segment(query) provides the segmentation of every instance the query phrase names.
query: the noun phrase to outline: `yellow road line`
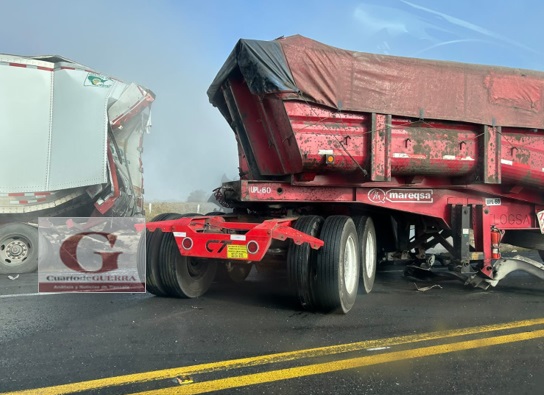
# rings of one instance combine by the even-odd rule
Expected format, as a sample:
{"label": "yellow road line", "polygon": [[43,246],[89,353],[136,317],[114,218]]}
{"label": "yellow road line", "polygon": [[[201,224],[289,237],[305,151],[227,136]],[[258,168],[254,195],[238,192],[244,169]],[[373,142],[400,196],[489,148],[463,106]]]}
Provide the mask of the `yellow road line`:
{"label": "yellow road line", "polygon": [[102,388],[156,380],[167,379],[179,376],[256,366],[294,360],[363,350],[367,349],[456,337],[503,330],[510,330],[544,324],[544,318],[519,321],[506,323],[434,332],[358,342],[338,345],[265,355],[217,362],[138,373],[48,387],[4,393],[0,395],[62,395],[77,392],[93,390]]}
{"label": "yellow road line", "polygon": [[530,340],[544,337],[544,329],[532,332],[528,332],[460,342],[401,351],[335,361],[277,370],[260,373],[244,375],[198,383],[142,392],[133,395],[168,395],[172,394],[187,395],[199,394],[279,381],[358,368],[369,366],[437,355],[511,343]]}

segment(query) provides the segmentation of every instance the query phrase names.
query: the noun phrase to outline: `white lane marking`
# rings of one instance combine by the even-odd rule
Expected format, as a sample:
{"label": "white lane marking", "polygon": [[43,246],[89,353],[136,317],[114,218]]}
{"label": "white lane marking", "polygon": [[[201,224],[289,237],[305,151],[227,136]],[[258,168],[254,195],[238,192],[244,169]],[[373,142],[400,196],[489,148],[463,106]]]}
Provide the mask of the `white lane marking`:
{"label": "white lane marking", "polygon": [[21,297],[40,296],[51,295],[68,294],[66,293],[26,293],[24,294],[14,294],[4,295],[0,295],[0,298],[10,298]]}
{"label": "white lane marking", "polygon": [[377,347],[375,348],[370,348],[365,351],[379,351],[389,349],[392,347]]}

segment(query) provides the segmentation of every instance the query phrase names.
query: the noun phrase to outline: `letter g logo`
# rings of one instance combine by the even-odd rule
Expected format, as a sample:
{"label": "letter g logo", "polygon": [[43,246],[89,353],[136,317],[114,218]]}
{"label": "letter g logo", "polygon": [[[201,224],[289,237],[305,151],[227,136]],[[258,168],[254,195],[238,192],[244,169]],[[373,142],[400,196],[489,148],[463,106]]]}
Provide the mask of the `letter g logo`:
{"label": "letter g logo", "polygon": [[60,258],[67,267],[75,271],[83,273],[104,273],[118,269],[118,256],[123,252],[105,252],[95,251],[94,254],[99,254],[102,258],[102,265],[98,270],[92,271],[87,270],[80,265],[77,258],[77,249],[80,242],[85,236],[96,235],[104,237],[109,243],[110,247],[113,247],[117,239],[117,237],[113,234],[102,232],[84,232],[71,236],[62,242],[60,249]]}

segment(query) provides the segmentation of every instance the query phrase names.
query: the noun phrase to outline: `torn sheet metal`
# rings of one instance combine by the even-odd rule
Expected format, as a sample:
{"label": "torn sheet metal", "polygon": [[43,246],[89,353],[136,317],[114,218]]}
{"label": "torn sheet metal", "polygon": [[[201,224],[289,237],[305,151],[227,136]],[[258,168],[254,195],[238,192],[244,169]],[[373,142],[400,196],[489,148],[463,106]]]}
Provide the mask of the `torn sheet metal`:
{"label": "torn sheet metal", "polygon": [[[107,156],[108,131],[113,115],[117,121],[126,111],[141,114],[153,99],[152,92],[137,86],[139,97],[134,96],[134,86],[94,71],[87,67],[58,56],[24,57],[9,55],[0,55],[0,130],[2,141],[0,152],[0,193],[35,192],[47,192],[99,184],[108,183]],[[145,105],[133,107],[143,99]],[[129,100],[122,100],[129,95]]]}

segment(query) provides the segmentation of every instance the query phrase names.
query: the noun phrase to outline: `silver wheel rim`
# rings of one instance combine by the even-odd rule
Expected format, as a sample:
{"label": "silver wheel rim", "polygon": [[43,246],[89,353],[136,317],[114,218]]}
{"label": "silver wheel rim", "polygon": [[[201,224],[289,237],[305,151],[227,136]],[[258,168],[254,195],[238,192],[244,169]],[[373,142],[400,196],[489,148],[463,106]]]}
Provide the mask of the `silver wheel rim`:
{"label": "silver wheel rim", "polygon": [[25,237],[21,236],[11,236],[6,238],[0,242],[0,258],[4,263],[5,265],[12,266],[17,266],[24,262],[28,257],[30,253],[31,249],[30,243]]}
{"label": "silver wheel rim", "polygon": [[366,275],[370,278],[374,275],[376,256],[376,251],[374,239],[374,236],[372,232],[368,232],[367,235],[365,248],[364,265]]}
{"label": "silver wheel rim", "polygon": [[346,289],[349,294],[354,293],[357,281],[357,254],[355,241],[354,237],[350,234],[346,242],[344,253],[344,260],[343,264],[344,268],[344,281]]}

